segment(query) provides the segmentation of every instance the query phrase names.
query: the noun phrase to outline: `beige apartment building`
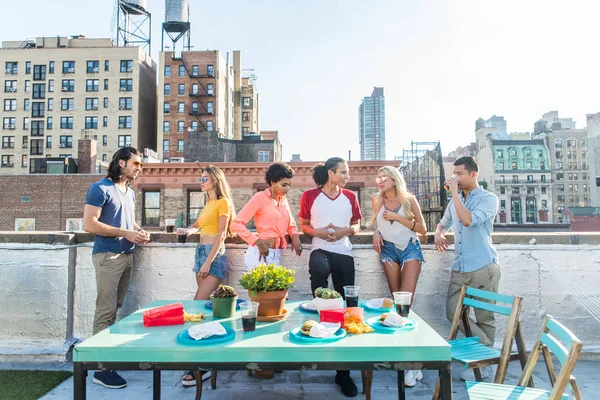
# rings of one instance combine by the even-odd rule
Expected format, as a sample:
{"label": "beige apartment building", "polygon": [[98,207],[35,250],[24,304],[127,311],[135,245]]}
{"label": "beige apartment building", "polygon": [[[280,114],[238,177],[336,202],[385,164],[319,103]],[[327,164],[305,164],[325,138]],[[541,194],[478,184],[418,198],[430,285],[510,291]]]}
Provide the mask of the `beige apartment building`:
{"label": "beige apartment building", "polygon": [[67,157],[77,158],[79,138],[94,137],[97,141],[97,161],[108,161],[118,148],[128,146],[156,149],[156,65],[144,51],[137,47],[114,47],[110,39],[94,39],[81,36],[68,37],[42,37],[34,40],[16,41],[4,41],[0,50],[0,73],[3,77],[3,88],[0,92],[2,140],[0,174],[46,173],[46,158]]}
{"label": "beige apartment building", "polygon": [[241,51],[234,51],[231,61],[229,53],[224,54],[216,49],[204,51],[161,52],[159,58],[157,131],[159,158],[166,162],[196,161],[198,151],[193,151],[194,155],[185,155],[191,138],[195,141],[210,140],[212,136],[218,139],[241,140],[243,135],[259,134],[258,113],[259,106],[258,93],[251,79],[243,76]]}

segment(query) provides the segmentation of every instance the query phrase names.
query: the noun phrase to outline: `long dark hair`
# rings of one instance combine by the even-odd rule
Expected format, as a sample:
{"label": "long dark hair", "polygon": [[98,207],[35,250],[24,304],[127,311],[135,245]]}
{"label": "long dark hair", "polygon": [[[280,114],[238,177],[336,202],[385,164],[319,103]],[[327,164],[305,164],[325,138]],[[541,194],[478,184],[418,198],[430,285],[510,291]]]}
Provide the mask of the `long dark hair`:
{"label": "long dark hair", "polygon": [[113,156],[108,169],[107,176],[109,178],[116,183],[121,181],[123,174],[122,168],[120,167],[119,162],[120,160],[129,161],[132,155],[143,156],[136,148],[130,147],[123,147],[118,150]]}
{"label": "long dark hair", "polygon": [[333,157],[328,159],[325,163],[317,163],[312,169],[312,176],[315,183],[318,187],[323,187],[327,182],[329,178],[328,173],[329,169],[335,173],[337,170],[339,163],[346,162],[343,158],[337,157]]}

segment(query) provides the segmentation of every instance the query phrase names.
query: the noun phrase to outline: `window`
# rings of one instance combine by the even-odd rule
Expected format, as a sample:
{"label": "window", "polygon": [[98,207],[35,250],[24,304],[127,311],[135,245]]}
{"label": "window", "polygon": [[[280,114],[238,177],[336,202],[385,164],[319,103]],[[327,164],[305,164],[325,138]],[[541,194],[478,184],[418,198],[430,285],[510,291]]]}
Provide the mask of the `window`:
{"label": "window", "polygon": [[564,179],[564,173],[557,173],[556,176],[556,180],[559,181]]}
{"label": "window", "polygon": [[170,95],[170,84],[165,84],[164,87],[164,95],[166,96]]}
{"label": "window", "polygon": [[12,155],[2,155],[1,163],[1,167],[4,168],[10,168],[14,167],[14,156]]}
{"label": "window", "polygon": [[192,84],[192,90],[191,94],[194,95],[198,95],[199,93],[199,85],[197,84]]}
{"label": "window", "polygon": [[214,75],[214,66],[212,65],[207,65],[207,75],[211,77],[215,76]]}
{"label": "window", "polygon": [[533,175],[527,175],[527,182],[534,182]]}
{"label": "window", "polygon": [[556,168],[559,169],[563,169],[563,163],[561,161],[557,161],[556,164]]}
{"label": "window", "polygon": [[88,110],[97,110],[98,108],[99,101],[98,98],[86,98],[85,101],[85,109]]}
{"label": "window", "polygon": [[525,156],[531,156],[531,149],[529,148],[525,148],[523,151]]}
{"label": "window", "polygon": [[25,100],[24,98],[24,106],[23,106],[25,111],[29,111],[30,109],[30,99],[26,98]]}
{"label": "window", "polygon": [[9,74],[17,74],[18,72],[18,62],[7,62],[5,63],[6,69],[6,73]]}
{"label": "window", "polygon": [[31,82],[29,80],[25,80],[25,86],[24,91],[27,93],[29,93],[31,89]]}
{"label": "window", "polygon": [[31,139],[30,155],[43,155],[43,151],[44,141],[43,139]]}
{"label": "window", "polygon": [[537,210],[537,200],[534,198],[530,197],[526,199],[526,221],[529,223],[537,223],[537,219],[538,215]]}
{"label": "window", "polygon": [[46,65],[35,65],[34,68],[33,81],[45,81],[46,79]]}
{"label": "window", "polygon": [[501,209],[505,209],[506,205],[506,201],[505,200],[501,200],[500,203],[500,207]]}
{"label": "window", "polygon": [[31,129],[30,133],[32,137],[35,136],[43,136],[44,134],[44,121],[32,121],[31,124]]}
{"label": "window", "polygon": [[163,105],[163,110],[164,114],[169,114],[170,112],[170,103],[166,102]]}
{"label": "window", "polygon": [[89,92],[97,92],[99,89],[99,80],[95,79],[90,79],[86,80],[86,91]]}
{"label": "window", "polygon": [[108,138],[107,140],[107,135],[103,135],[102,140],[102,144],[103,146],[107,146]]}
{"label": "window", "polygon": [[61,101],[61,109],[62,111],[69,110],[73,110],[74,108],[74,99],[72,98],[62,98]]}
{"label": "window", "polygon": [[583,184],[582,187],[584,192],[587,192],[588,190],[588,186],[587,184]]}
{"label": "window", "polygon": [[557,151],[555,152],[555,156],[557,159],[561,159],[562,157],[562,151]]}
{"label": "window", "polygon": [[22,161],[21,166],[23,167],[27,167],[28,165],[28,155],[24,154],[22,156]]}
{"label": "window", "polygon": [[118,138],[118,147],[130,147],[131,145],[131,135],[119,135]]}
{"label": "window", "polygon": [[560,138],[556,138],[555,141],[555,147],[558,148],[562,148],[562,140]]}
{"label": "window", "polygon": [[65,73],[74,73],[75,71],[75,61],[63,61],[62,66],[62,72]]}
{"label": "window", "polygon": [[52,130],[53,126],[53,117],[49,116],[48,118],[47,116],[47,128],[48,130]]}
{"label": "window", "polygon": [[213,103],[211,102],[207,102],[206,106],[207,110],[208,115],[209,114],[213,114]]}
{"label": "window", "polygon": [[169,151],[169,140],[163,140],[163,151]]}
{"label": "window", "polygon": [[183,114],[185,111],[185,104],[183,102],[179,102],[178,105],[178,112],[179,114]]}
{"label": "window", "polygon": [[527,194],[535,194],[535,188],[533,187],[527,187]]}
{"label": "window", "polygon": [[86,73],[98,73],[99,71],[99,61],[97,60],[93,60],[95,61],[87,61],[86,66]]}
{"label": "window", "polygon": [[192,121],[191,124],[191,129],[194,131],[198,131],[198,121]]}
{"label": "window", "polygon": [[207,121],[206,124],[206,130],[210,132],[211,131],[213,131],[213,121]]}
{"label": "window", "polygon": [[73,117],[61,117],[61,124],[60,128],[63,129],[73,129]]}
{"label": "window", "polygon": [[568,175],[568,180],[573,180],[573,175],[574,174],[570,173]]}
{"label": "window", "polygon": [[53,111],[54,107],[54,100],[53,98],[49,98],[47,104],[47,110],[49,111]]}
{"label": "window", "polygon": [[132,79],[120,79],[120,91],[132,91],[132,85],[133,87],[132,80]]}
{"label": "window", "polygon": [[587,203],[588,201],[588,195],[583,195],[583,199],[584,203]]}
{"label": "window", "polygon": [[270,156],[269,158],[270,152],[268,151],[259,151],[258,154],[258,162],[265,162],[265,163],[270,161]]}
{"label": "window", "polygon": [[54,61],[50,61],[49,64],[49,72],[50,74],[54,74],[55,70],[55,63]]}
{"label": "window", "polygon": [[120,63],[120,72],[123,73],[129,73],[133,72],[133,60],[121,60]]}
{"label": "window", "polygon": [[32,105],[32,117],[34,117],[41,118],[45,116],[45,103],[43,102],[33,102]]}
{"label": "window", "polygon": [[5,85],[4,92],[16,92],[17,90],[17,81],[15,80],[5,80]]}
{"label": "window", "polygon": [[4,102],[4,111],[16,111],[17,109],[17,100],[15,99],[5,99]]}
{"label": "window", "polygon": [[47,149],[51,149],[52,147],[52,136],[47,136],[46,139],[46,147]]}
{"label": "window", "polygon": [[35,219],[33,218],[16,218],[15,221],[15,231],[35,231]]}
{"label": "window", "polygon": [[184,140],[178,140],[178,146],[177,151],[182,152],[184,151]]}
{"label": "window", "polygon": [[147,226],[159,226],[160,220],[160,191],[143,191],[142,212],[142,225]]}
{"label": "window", "polygon": [[119,119],[119,129],[131,129],[132,127],[132,117],[130,116],[120,116]]}
{"label": "window", "polygon": [[185,91],[185,85],[183,84],[179,84],[178,87],[178,95],[184,95]]}
{"label": "window", "polygon": [[163,124],[163,132],[167,133],[170,132],[170,121],[164,121]]}
{"label": "window", "polygon": [[75,218],[67,218],[66,221],[66,231],[71,232],[78,231],[82,231],[83,229],[83,219]]}
{"label": "window", "polygon": [[538,150],[538,157],[541,157],[539,158],[543,157],[543,151],[542,150]]}
{"label": "window", "polygon": [[184,121],[178,121],[178,132],[183,132],[184,130]]}
{"label": "window", "polygon": [[242,132],[243,134],[247,134],[249,133],[249,129],[251,128],[247,127],[242,127]]}
{"label": "window", "polygon": [[562,214],[563,212],[564,214],[565,208],[564,206],[563,206],[559,206],[558,209],[558,213]]}
{"label": "window", "polygon": [[94,116],[88,116],[86,117],[85,118],[85,129],[97,129],[98,127],[98,117]]}
{"label": "window", "polygon": [[565,196],[563,195],[557,195],[557,202],[562,203],[566,202],[565,201]]}
{"label": "window", "polygon": [[211,83],[210,82],[207,86],[207,95],[211,95],[210,96],[214,95],[214,85]]}
{"label": "window", "polygon": [[532,163],[531,161],[527,161],[526,164],[526,168],[527,170],[531,170],[533,167],[532,168]]}
{"label": "window", "polygon": [[109,81],[108,79],[104,79],[104,90],[108,90],[109,88]]}
{"label": "window", "polygon": [[16,118],[14,117],[4,117],[3,120],[3,129],[6,130],[12,130],[16,129]]}
{"label": "window", "polygon": [[13,136],[3,136],[2,139],[2,148],[14,148],[15,137]]}
{"label": "window", "polygon": [[517,152],[515,148],[510,148],[509,151],[510,152],[510,156],[515,157],[517,156]]}
{"label": "window", "polygon": [[74,92],[74,89],[75,81],[71,79],[72,80],[62,80],[61,89],[62,92]]}
{"label": "window", "polygon": [[119,98],[119,109],[122,110],[131,110],[132,108],[132,98],[130,97],[123,97]]}
{"label": "window", "polygon": [[573,173],[573,180],[578,180],[578,173]]}
{"label": "window", "polygon": [[68,136],[64,135],[65,136],[60,136],[60,140],[59,145],[61,148],[72,148],[72,136]]}
{"label": "window", "polygon": [[27,61],[25,65],[26,65],[25,70],[25,74],[31,74],[31,62],[29,61]]}
{"label": "window", "polygon": [[164,70],[164,76],[166,77],[170,77],[170,67],[171,66],[165,65]]}
{"label": "window", "polygon": [[512,194],[514,195],[518,195],[519,193],[519,187],[512,187]]}
{"label": "window", "polygon": [[199,76],[199,69],[198,65],[193,65],[192,68],[192,76],[196,77]]}
{"label": "window", "polygon": [[198,112],[198,104],[197,102],[193,102],[192,104],[192,108],[191,110],[192,114],[197,114]]}
{"label": "window", "polygon": [[198,218],[204,206],[204,199],[205,197],[203,192],[198,190],[189,190],[187,198],[187,207],[188,223],[186,226],[192,225]]}
{"label": "window", "polygon": [[544,183],[546,182],[546,177],[545,175],[541,175],[541,182]]}
{"label": "window", "polygon": [[103,162],[107,162],[107,154],[102,154],[102,160]]}
{"label": "window", "polygon": [[582,172],[582,178],[583,180],[587,180],[588,178],[588,174],[584,172],[583,174]]}
{"label": "window", "polygon": [[569,202],[572,203],[573,203],[574,199],[574,196],[573,195],[569,195]]}
{"label": "window", "polygon": [[564,184],[557,184],[556,187],[557,188],[557,192],[564,192]]}
{"label": "window", "polygon": [[29,119],[28,117],[24,117],[23,120],[23,128],[24,130],[28,130],[29,128]]}
{"label": "window", "polygon": [[250,98],[248,97],[243,97],[242,100],[242,105],[245,107],[249,107],[250,105]]}
{"label": "window", "polygon": [[105,60],[104,65],[104,71],[109,71],[109,64],[110,66],[109,60]]}
{"label": "window", "polygon": [[542,186],[541,189],[541,193],[543,194],[547,194],[547,188],[546,186]]}
{"label": "window", "polygon": [[180,77],[185,76],[185,67],[182,65],[180,65],[179,68],[179,75]]}
{"label": "window", "polygon": [[[250,113],[248,112],[243,112],[242,115],[242,121],[250,121]],[[505,164],[503,163],[499,163],[503,166]],[[503,169],[503,168],[504,167],[500,168]]]}
{"label": "window", "polygon": [[[504,162],[499,162],[499,170],[504,170]],[[248,114],[250,113],[246,113],[244,114]]]}
{"label": "window", "polygon": [[104,108],[108,108],[109,104],[108,98],[106,96],[103,100],[103,106]]}

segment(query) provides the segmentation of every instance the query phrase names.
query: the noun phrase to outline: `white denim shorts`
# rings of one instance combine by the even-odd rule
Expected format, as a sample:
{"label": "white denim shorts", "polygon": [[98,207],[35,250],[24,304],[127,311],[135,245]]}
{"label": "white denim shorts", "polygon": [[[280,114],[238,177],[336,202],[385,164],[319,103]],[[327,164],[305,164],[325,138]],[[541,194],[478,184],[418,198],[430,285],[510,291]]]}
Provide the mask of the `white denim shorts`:
{"label": "white denim shorts", "polygon": [[[264,259],[259,261],[260,254],[258,246],[249,246],[245,253],[245,258],[246,270],[249,271],[261,263],[265,263]],[[269,253],[266,259],[266,264],[274,263],[278,266],[280,265],[281,255],[282,249],[269,249]]]}

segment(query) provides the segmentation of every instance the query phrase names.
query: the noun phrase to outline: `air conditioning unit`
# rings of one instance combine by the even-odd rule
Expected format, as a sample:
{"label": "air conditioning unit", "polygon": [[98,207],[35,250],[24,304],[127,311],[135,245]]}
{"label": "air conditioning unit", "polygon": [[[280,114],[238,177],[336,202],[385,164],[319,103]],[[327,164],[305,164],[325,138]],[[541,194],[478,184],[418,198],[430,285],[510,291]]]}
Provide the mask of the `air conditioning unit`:
{"label": "air conditioning unit", "polygon": [[60,143],[59,147],[61,148],[65,148],[66,146],[66,144],[62,143]]}
{"label": "air conditioning unit", "polygon": [[68,71],[68,73],[74,73],[75,71],[75,69],[73,68],[69,68]]}
{"label": "air conditioning unit", "polygon": [[8,128],[10,130],[15,130],[16,129],[15,125],[9,125]]}
{"label": "air conditioning unit", "polygon": [[125,87],[120,87],[120,91],[127,91],[127,88]]}
{"label": "air conditioning unit", "polygon": [[67,92],[68,90],[68,88],[66,87],[62,87],[61,90],[63,92]]}
{"label": "air conditioning unit", "polygon": [[17,88],[15,87],[11,87],[7,90],[11,92],[16,92],[17,90]]}
{"label": "air conditioning unit", "polygon": [[6,166],[8,167],[12,167],[15,165],[12,163],[7,163]]}
{"label": "air conditioning unit", "polygon": [[128,73],[132,73],[133,72],[133,68],[128,68],[127,71]]}
{"label": "air conditioning unit", "polygon": [[11,70],[6,70],[5,73],[11,75],[13,74],[13,71]]}
{"label": "air conditioning unit", "polygon": [[28,148],[28,143],[23,143],[22,146],[22,148]]}
{"label": "air conditioning unit", "polygon": [[98,106],[92,106],[91,109],[94,110],[98,110]]}
{"label": "air conditioning unit", "polygon": [[124,125],[123,124],[119,124],[119,129],[124,129]]}
{"label": "air conditioning unit", "polygon": [[99,71],[99,69],[98,68],[94,68],[93,71],[93,73],[98,73]]}
{"label": "air conditioning unit", "polygon": [[125,108],[121,106],[120,105],[119,110],[125,110]]}

